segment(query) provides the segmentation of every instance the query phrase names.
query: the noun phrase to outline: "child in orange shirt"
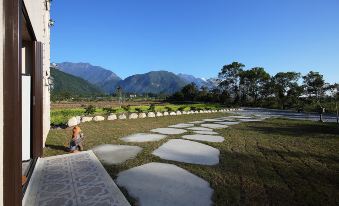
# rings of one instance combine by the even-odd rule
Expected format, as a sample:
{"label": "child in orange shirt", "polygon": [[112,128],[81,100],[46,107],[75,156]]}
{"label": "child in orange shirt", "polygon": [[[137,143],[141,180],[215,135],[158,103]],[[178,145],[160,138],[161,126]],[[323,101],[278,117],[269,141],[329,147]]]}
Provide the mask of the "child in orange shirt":
{"label": "child in orange shirt", "polygon": [[83,135],[81,132],[81,130],[79,126],[75,126],[73,129],[72,139],[71,140],[69,144],[69,147],[67,149],[68,151],[73,153],[83,149],[82,147]]}

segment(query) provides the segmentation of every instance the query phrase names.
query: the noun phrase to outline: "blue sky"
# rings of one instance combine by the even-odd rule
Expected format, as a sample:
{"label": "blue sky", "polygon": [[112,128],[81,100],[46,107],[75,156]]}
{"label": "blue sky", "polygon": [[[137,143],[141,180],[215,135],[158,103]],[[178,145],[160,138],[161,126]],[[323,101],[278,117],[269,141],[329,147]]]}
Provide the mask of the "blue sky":
{"label": "blue sky", "polygon": [[153,70],[167,70],[176,73],[184,73],[207,78],[216,76],[223,65],[236,61],[242,62],[249,68],[256,66],[262,66],[272,75],[279,71],[297,71],[303,74],[310,70],[318,71],[324,74],[326,80],[331,83],[339,81],[339,0],[96,0],[53,0],[52,5],[52,17],[55,22],[51,35],[51,62],[69,61],[74,62],[88,62],[94,65],[99,65],[111,70],[123,78],[134,74],[147,72]]}

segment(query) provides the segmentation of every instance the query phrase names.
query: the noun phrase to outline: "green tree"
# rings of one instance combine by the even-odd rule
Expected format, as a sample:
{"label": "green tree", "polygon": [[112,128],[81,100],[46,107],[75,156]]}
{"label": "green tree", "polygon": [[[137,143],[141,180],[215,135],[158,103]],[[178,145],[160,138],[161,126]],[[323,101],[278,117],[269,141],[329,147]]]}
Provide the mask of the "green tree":
{"label": "green tree", "polygon": [[310,71],[308,74],[302,77],[303,78],[303,82],[305,89],[307,95],[308,93],[309,97],[315,97],[317,101],[318,100],[324,95],[326,89],[325,85],[326,85],[322,75],[317,72]]}
{"label": "green tree", "polygon": [[240,72],[239,77],[240,75],[240,86],[242,93],[242,99],[245,100],[247,96],[249,96],[254,100],[255,104],[261,96],[264,90],[270,79],[270,75],[266,72],[264,68],[260,67],[254,67],[254,68]]}
{"label": "green tree", "polygon": [[278,72],[272,79],[272,80],[274,84],[274,94],[276,98],[277,98],[282,109],[285,109],[287,101],[288,102],[289,100],[291,103],[291,96],[289,95],[296,93],[292,91],[298,91],[298,81],[300,78],[300,73],[294,72]]}
{"label": "green tree", "polygon": [[195,83],[194,84],[193,82],[183,87],[181,91],[183,95],[185,100],[192,101],[194,101],[197,96],[199,91]]}
{"label": "green tree", "polygon": [[208,87],[204,86],[202,86],[198,92],[197,100],[207,102],[212,100],[210,99],[209,98],[209,91]]}
{"label": "green tree", "polygon": [[240,77],[239,75],[245,66],[244,64],[237,62],[233,62],[233,63],[223,66],[218,76],[219,86],[219,87],[222,91],[226,92],[225,94],[234,98],[234,102],[238,103],[240,94],[239,93],[239,89]]}

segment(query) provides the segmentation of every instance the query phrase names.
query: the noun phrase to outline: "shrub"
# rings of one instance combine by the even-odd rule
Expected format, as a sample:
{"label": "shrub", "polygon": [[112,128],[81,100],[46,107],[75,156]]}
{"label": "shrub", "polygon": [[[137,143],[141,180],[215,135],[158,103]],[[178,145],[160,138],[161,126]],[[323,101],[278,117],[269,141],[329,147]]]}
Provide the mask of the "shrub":
{"label": "shrub", "polygon": [[151,104],[148,110],[151,112],[155,112],[155,105],[153,104]]}
{"label": "shrub", "polygon": [[115,113],[116,111],[117,110],[111,107],[106,107],[102,109],[104,110],[103,111],[107,114]]}
{"label": "shrub", "polygon": [[131,106],[129,105],[125,105],[127,106],[122,106],[122,110],[123,109],[127,112],[129,112],[131,108]]}
{"label": "shrub", "polygon": [[183,111],[186,109],[186,106],[182,106],[177,109],[182,112]]}
{"label": "shrub", "polygon": [[135,108],[135,111],[139,113],[143,112],[144,111],[140,108]]}
{"label": "shrub", "polygon": [[168,112],[172,112],[173,110],[173,108],[168,106],[165,107],[165,108]]}
{"label": "shrub", "polygon": [[191,106],[190,109],[195,111],[196,109],[197,111],[197,107],[193,106]]}
{"label": "shrub", "polygon": [[85,112],[84,113],[88,115],[94,114],[96,112],[96,108],[92,105],[90,105],[85,108]]}

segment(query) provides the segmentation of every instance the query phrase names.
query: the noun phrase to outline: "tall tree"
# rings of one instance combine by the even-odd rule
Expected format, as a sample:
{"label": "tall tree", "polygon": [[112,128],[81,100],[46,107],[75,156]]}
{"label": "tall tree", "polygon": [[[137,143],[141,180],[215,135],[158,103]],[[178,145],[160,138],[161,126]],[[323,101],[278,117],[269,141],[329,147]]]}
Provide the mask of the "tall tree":
{"label": "tall tree", "polygon": [[322,75],[317,72],[310,71],[308,74],[302,77],[305,88],[306,93],[310,96],[308,97],[315,97],[317,101],[318,99],[324,95],[326,89],[326,85]]}
{"label": "tall tree", "polygon": [[272,79],[272,80],[274,84],[274,93],[279,102],[280,105],[282,109],[285,109],[286,105],[286,103],[292,99],[292,95],[293,93],[294,97],[298,95],[296,91],[301,91],[297,88],[299,87],[298,82],[300,78],[300,73],[294,72],[278,72]]}
{"label": "tall tree", "polygon": [[187,84],[187,85],[183,87],[181,91],[184,96],[184,99],[187,100],[191,101],[195,100],[195,99],[197,96],[199,91],[195,83],[191,82],[193,83]]}
{"label": "tall tree", "polygon": [[270,75],[266,72],[264,68],[260,67],[254,67],[252,69],[240,72],[240,86],[244,89],[242,89],[244,94],[245,91],[244,95],[252,97],[252,99],[256,102],[262,96],[260,96],[268,83],[270,79]]}
{"label": "tall tree", "polygon": [[245,66],[244,64],[237,62],[233,62],[233,63],[223,66],[218,76],[219,80],[219,86],[222,91],[228,96],[232,96],[236,103],[239,99],[239,89],[240,77],[239,75]]}

